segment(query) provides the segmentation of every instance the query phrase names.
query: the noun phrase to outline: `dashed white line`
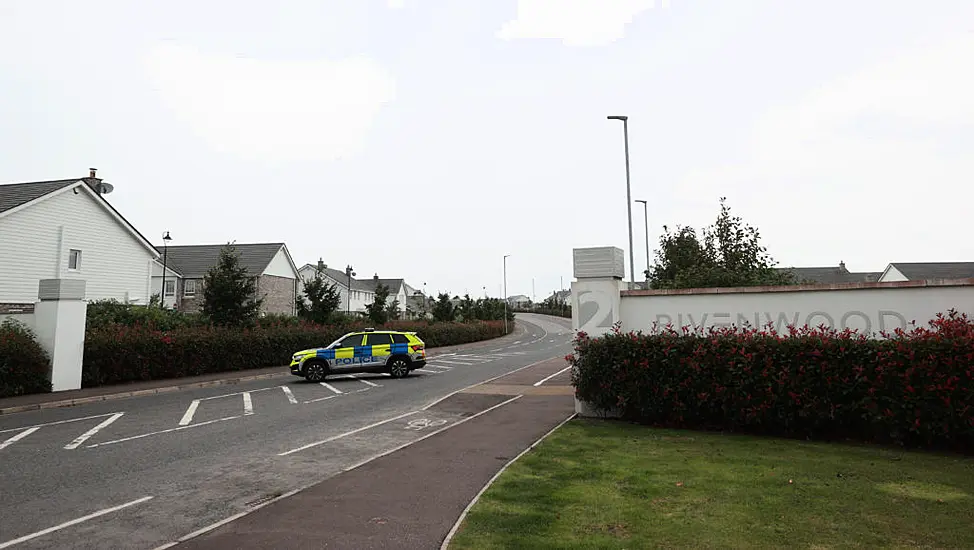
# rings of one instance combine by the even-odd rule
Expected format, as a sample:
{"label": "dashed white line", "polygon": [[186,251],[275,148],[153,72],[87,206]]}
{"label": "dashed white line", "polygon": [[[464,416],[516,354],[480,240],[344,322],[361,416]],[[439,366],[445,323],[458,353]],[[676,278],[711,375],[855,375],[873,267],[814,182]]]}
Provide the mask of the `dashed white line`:
{"label": "dashed white line", "polygon": [[427,374],[438,374],[446,371],[436,371],[425,369],[416,369],[412,372],[419,372]]}
{"label": "dashed white line", "polygon": [[267,387],[230,393],[207,397],[201,398],[200,401],[207,400],[216,399],[220,398],[233,396],[237,395],[241,395],[244,393],[253,393],[270,390],[276,389],[281,386],[270,386],[272,387]]}
{"label": "dashed white line", "polygon": [[287,386],[281,386],[281,388],[291,404],[297,404],[298,402],[296,398],[293,394],[291,389]]}
{"label": "dashed white line", "polygon": [[64,449],[69,450],[75,449],[99,431],[111,424],[119,418],[124,415],[124,412],[119,412],[100,423],[77,438],[67,445],[64,446]]}
{"label": "dashed white line", "polygon": [[250,392],[242,392],[243,399],[244,415],[250,415],[254,414],[252,398]]}
{"label": "dashed white line", "polygon": [[571,369],[571,366],[569,366],[533,384],[535,386],[541,386],[545,382]]}
{"label": "dashed white line", "polygon": [[353,375],[348,375],[347,377],[358,381],[371,387],[380,387],[380,385],[367,380],[361,379]]}
{"label": "dashed white line", "polygon": [[40,429],[40,425],[35,427],[28,428],[21,432],[15,435],[0,443],[0,450],[26,437]]}
{"label": "dashed white line", "polygon": [[94,415],[65,420],[46,423],[0,430],[0,433],[4,433],[18,431],[30,428],[57,425],[69,423],[110,416],[116,413],[106,413],[104,414]]}
{"label": "dashed white line", "polygon": [[318,402],[338,397],[338,395],[331,395],[323,397],[304,401],[305,404]]}
{"label": "dashed white line", "polygon": [[441,372],[445,372],[453,369],[453,367],[434,364],[428,364],[423,368],[428,369],[442,369]]}
{"label": "dashed white line", "polygon": [[89,520],[104,515],[138,504],[145,502],[154,498],[153,496],[146,496],[124,504],[104,509],[82,517],[27,535],[0,544],[0,549],[7,548],[39,537]]}
{"label": "dashed white line", "polygon": [[335,387],[325,382],[320,382],[320,385],[328,389],[337,394],[342,394],[343,392]]}
{"label": "dashed white line", "polygon": [[143,438],[151,436],[178,431],[191,428],[205,426],[211,424],[235,419],[242,418],[242,415],[236,415],[207,421],[195,424],[187,425],[168,429],[110,441],[85,446],[87,448],[91,448],[124,442]]}
{"label": "dashed white line", "polygon": [[201,400],[197,399],[191,402],[180,421],[178,425],[183,426],[187,425],[191,423]]}
{"label": "dashed white line", "polygon": [[342,433],[317,442],[312,443],[278,454],[278,456],[285,456],[324,444],[333,441],[358,433],[371,428],[375,427],[415,414],[420,411],[414,411],[402,414],[395,417],[380,421],[351,431]]}

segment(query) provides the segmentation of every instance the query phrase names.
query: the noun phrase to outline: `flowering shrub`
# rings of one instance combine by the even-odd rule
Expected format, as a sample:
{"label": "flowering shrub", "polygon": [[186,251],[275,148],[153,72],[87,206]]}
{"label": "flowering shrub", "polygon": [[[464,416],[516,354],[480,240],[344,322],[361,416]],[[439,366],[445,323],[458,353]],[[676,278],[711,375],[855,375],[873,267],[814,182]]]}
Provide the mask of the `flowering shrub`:
{"label": "flowering shrub", "polygon": [[668,327],[646,334],[616,331],[597,339],[578,333],[573,354],[568,356],[577,397],[602,410],[617,410],[627,419],[666,426],[749,432],[792,437],[843,438],[934,447],[974,448],[974,322],[952,310],[925,326],[883,335],[886,339],[870,339],[852,330],[789,327],[787,334],[779,334],[769,326],[764,330],[733,327],[700,331]]}
{"label": "flowering shrub", "polygon": [[[209,326],[185,327],[164,331],[148,326],[109,325],[87,330],[84,353],[83,386],[88,387],[132,381],[172,378],[226,371],[234,371],[289,364],[291,355],[297,350],[326,346],[348,332],[360,330],[370,325],[361,321],[339,325],[318,325],[301,322],[296,324],[290,320],[286,322],[276,321],[262,321],[253,329],[226,328]],[[502,336],[505,330],[503,321],[460,323],[437,323],[394,321],[376,329],[415,331],[429,348],[473,342]]]}
{"label": "flowering shrub", "polygon": [[52,387],[49,378],[50,361],[48,355],[36,340],[31,330],[23,324],[8,320],[0,323],[0,398],[31,393],[50,392]]}

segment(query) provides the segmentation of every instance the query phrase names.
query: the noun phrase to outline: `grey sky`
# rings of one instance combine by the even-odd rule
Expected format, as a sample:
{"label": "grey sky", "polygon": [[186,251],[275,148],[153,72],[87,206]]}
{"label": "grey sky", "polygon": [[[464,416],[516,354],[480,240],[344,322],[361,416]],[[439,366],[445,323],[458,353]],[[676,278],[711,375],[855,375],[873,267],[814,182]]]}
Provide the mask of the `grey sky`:
{"label": "grey sky", "polygon": [[[479,0],[355,0],[256,2],[2,0],[0,4],[0,159],[2,183],[84,176],[91,165],[117,189],[107,198],[152,241],[171,230],[175,244],[285,241],[299,265],[322,258],[338,270],[351,262],[360,276],[405,277],[412,285],[455,293],[498,294],[503,255],[509,253],[508,294],[531,294],[532,276],[540,299],[571,278],[571,248],[581,246],[627,246],[622,127],[607,114],[629,114],[634,198],[649,199],[651,244],[664,224],[706,225],[718,214],[718,196],[726,195],[734,211],[759,228],[770,253],[784,265],[834,265],[843,259],[851,270],[881,270],[889,261],[954,261],[974,258],[970,219],[974,165],[974,3],[967,0],[748,1],[650,0],[537,1]],[[642,205],[633,205],[637,272],[645,268]]]}

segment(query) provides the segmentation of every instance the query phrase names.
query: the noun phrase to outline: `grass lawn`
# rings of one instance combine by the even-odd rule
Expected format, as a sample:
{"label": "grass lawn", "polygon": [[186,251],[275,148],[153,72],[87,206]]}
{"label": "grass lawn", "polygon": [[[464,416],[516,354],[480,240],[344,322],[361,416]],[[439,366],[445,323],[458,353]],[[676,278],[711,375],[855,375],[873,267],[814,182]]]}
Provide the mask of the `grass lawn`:
{"label": "grass lawn", "polygon": [[610,421],[573,419],[503,473],[472,508],[449,549],[592,548],[888,548],[893,547],[974,548],[974,459],[866,446],[834,444],[656,429]]}

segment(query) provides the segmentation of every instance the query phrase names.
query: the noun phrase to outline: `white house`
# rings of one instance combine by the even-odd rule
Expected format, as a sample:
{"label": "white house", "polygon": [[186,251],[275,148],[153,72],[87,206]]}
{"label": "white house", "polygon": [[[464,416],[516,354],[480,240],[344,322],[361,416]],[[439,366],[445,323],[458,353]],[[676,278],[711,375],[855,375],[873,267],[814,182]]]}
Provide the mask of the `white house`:
{"label": "white house", "polygon": [[913,263],[898,262],[889,264],[880,277],[878,282],[895,282],[921,280],[974,278],[974,262],[947,262]]}
{"label": "white house", "polygon": [[403,279],[380,279],[377,274],[371,279],[358,279],[353,276],[349,277],[345,272],[330,268],[320,260],[317,265],[313,264],[305,264],[299,271],[301,275],[302,283],[299,291],[303,293],[303,282],[309,281],[319,272],[329,283],[334,284],[339,292],[341,299],[339,310],[362,314],[366,313],[366,306],[372,303],[375,298],[375,291],[381,283],[389,289],[389,295],[386,302],[387,306],[397,300],[400,314],[404,314],[407,307],[410,303],[411,289]]}
{"label": "white house", "polygon": [[92,168],[89,177],[60,180],[0,185],[0,303],[36,303],[39,280],[52,278],[83,279],[87,281],[86,299],[90,300],[113,299],[138,304],[148,303],[151,267],[159,255],[153,245],[130,224],[104,197],[113,187],[96,177]]}

